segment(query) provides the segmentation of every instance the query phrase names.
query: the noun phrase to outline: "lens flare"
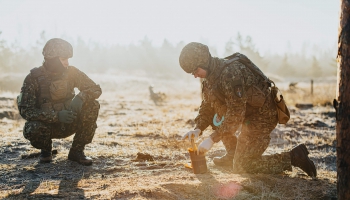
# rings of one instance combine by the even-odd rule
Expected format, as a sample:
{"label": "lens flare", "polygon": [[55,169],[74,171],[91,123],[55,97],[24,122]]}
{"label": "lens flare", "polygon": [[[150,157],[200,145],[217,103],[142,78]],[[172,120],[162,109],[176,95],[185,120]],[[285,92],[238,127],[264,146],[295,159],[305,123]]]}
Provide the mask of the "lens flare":
{"label": "lens flare", "polygon": [[227,199],[232,198],[238,195],[240,191],[243,187],[239,184],[235,182],[231,182],[227,183],[218,185],[213,188],[215,196],[218,198]]}

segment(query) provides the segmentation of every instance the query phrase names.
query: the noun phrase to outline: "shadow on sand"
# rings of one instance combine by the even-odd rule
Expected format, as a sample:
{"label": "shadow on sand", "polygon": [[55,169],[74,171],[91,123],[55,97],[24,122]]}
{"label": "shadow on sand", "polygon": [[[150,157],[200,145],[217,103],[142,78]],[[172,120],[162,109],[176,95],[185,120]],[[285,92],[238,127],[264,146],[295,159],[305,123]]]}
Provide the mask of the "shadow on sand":
{"label": "shadow on sand", "polygon": [[[8,184],[8,187],[17,187],[21,188],[24,186],[23,190],[18,194],[9,195],[7,198],[10,199],[35,199],[58,198],[81,199],[85,198],[83,189],[78,188],[78,182],[83,178],[88,178],[88,173],[83,173],[91,167],[85,167],[73,162],[64,160],[48,164],[37,163],[31,166],[25,167],[16,171],[16,178],[11,180]],[[43,183],[45,188],[45,192],[40,191],[41,186]],[[57,183],[59,185],[57,191]]]}

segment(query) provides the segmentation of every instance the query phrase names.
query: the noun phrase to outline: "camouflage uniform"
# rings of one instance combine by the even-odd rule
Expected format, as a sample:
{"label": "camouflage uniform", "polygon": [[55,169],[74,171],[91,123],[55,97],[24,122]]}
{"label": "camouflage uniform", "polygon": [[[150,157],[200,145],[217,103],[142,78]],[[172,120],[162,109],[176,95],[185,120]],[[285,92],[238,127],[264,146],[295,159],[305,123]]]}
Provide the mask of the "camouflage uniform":
{"label": "camouflage uniform", "polygon": [[[24,137],[29,140],[34,147],[43,150],[50,151],[52,147],[52,138],[64,138],[76,133],[73,140],[72,149],[83,150],[85,145],[91,142],[97,127],[96,122],[100,106],[96,99],[100,96],[102,92],[100,86],[95,84],[88,76],[75,67],[71,66],[62,74],[58,75],[50,72],[43,66],[32,69],[30,74],[26,75],[18,100],[18,108],[21,116],[27,121],[24,126],[23,133]],[[78,96],[84,101],[81,111],[73,123],[67,124],[59,122],[58,116],[58,112],[62,110],[69,110],[70,103],[75,95],[74,88],[79,88],[79,92]],[[56,52],[45,45],[43,53],[46,58],[50,58],[51,52],[54,56]],[[72,52],[68,52],[67,57],[71,57]],[[57,52],[61,48],[56,48]],[[61,45],[67,45],[65,42]],[[66,51],[59,54],[66,53]]]}
{"label": "camouflage uniform", "polygon": [[[262,77],[255,74],[247,67],[238,61],[234,61],[228,65],[226,59],[221,59],[209,56],[208,62],[205,58],[197,56],[191,58],[187,66],[184,59],[180,57],[180,65],[184,68],[188,67],[187,72],[193,71],[195,67],[194,63],[198,62],[203,63],[207,62],[207,66],[203,65],[202,68],[207,70],[207,76],[203,82],[203,88],[202,92],[204,98],[201,104],[198,115],[195,119],[196,127],[203,131],[210,125],[216,130],[210,136],[214,142],[222,141],[228,153],[234,156],[233,169],[235,173],[281,173],[285,170],[292,170],[290,154],[289,152],[271,155],[262,155],[268,146],[270,141],[270,133],[276,126],[278,122],[276,108],[270,93],[270,88]],[[197,52],[204,51],[208,51],[206,46],[198,43],[189,43]],[[213,120],[214,114],[217,114],[219,119],[224,115],[224,122],[216,128],[213,124]],[[235,133],[240,126],[242,126],[240,135],[236,138]],[[191,48],[184,47],[182,54],[187,54]],[[261,101],[261,95],[266,96]]]}

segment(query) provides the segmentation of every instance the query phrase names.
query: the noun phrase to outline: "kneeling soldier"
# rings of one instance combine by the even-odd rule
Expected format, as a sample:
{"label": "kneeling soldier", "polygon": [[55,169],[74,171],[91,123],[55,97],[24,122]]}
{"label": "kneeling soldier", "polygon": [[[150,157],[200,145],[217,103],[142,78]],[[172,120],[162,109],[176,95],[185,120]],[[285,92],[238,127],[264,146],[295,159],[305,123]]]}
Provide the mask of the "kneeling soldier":
{"label": "kneeling soldier", "polygon": [[[21,116],[27,121],[24,126],[23,133],[24,137],[29,140],[32,146],[38,149],[41,149],[40,162],[52,162],[52,138],[65,138],[75,133],[73,141],[68,157],[69,160],[75,161],[83,165],[92,165],[92,159],[85,156],[84,151],[85,144],[91,143],[97,126],[96,122],[101,104],[96,100],[102,92],[100,87],[85,74],[73,66],[69,66],[68,59],[73,56],[73,49],[70,43],[57,37],[48,41],[43,49],[44,62],[42,66],[32,69],[25,79],[20,94],[17,99],[18,107]],[[73,88],[78,88],[80,92],[76,96]]]}
{"label": "kneeling soldier", "polygon": [[[183,136],[183,139],[197,138],[210,125],[216,130],[198,146],[199,152],[206,152],[212,148],[213,144],[222,141],[226,149],[226,154],[222,157],[215,157],[213,160],[216,165],[233,167],[234,173],[263,173],[272,174],[281,173],[285,170],[292,170],[292,166],[298,167],[305,171],[309,176],[316,177],[317,173],[314,163],[308,157],[309,153],[304,144],[299,145],[290,151],[272,155],[262,155],[267,148],[270,142],[270,134],[276,126],[278,122],[276,106],[271,96],[271,91],[268,78],[250,60],[243,55],[238,53],[224,59],[212,57],[207,46],[202,44],[193,42],[185,46],[182,51],[179,59],[180,65],[185,72],[190,73],[196,77],[204,78],[202,92],[204,97],[197,116],[195,120],[196,126],[194,130],[190,131]],[[240,136],[236,138],[235,133],[240,126],[242,126]]]}

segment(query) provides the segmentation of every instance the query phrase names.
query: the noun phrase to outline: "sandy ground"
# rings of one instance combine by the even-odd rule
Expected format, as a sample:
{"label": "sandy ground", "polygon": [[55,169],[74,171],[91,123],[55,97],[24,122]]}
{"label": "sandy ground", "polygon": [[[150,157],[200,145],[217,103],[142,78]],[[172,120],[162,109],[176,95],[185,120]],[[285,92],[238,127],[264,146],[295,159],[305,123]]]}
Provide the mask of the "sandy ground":
{"label": "sandy ground", "polygon": [[[51,199],[55,198],[72,199],[336,199],[336,169],[335,124],[334,109],[326,106],[317,106],[307,109],[300,109],[290,105],[292,118],[287,125],[278,125],[271,134],[272,140],[265,154],[272,154],[288,150],[300,143],[305,143],[310,152],[310,158],[315,162],[319,176],[314,180],[297,168],[290,172],[276,175],[254,174],[233,174],[230,169],[215,166],[212,161],[213,156],[223,155],[225,151],[221,142],[215,145],[206,157],[209,171],[204,174],[195,174],[183,165],[191,161],[187,149],[191,144],[180,140],[181,136],[193,127],[193,119],[197,113],[200,102],[199,82],[190,78],[181,81],[162,78],[145,78],[145,76],[116,75],[91,76],[96,82],[101,84],[104,93],[99,99],[101,106],[96,134],[92,143],[87,146],[85,153],[94,159],[94,165],[86,167],[67,160],[67,154],[71,145],[72,137],[60,140],[54,139],[53,146],[58,152],[51,164],[39,164],[37,158],[21,158],[40,151],[30,146],[29,142],[22,137],[22,129],[25,120],[20,118],[14,104],[15,93],[5,92],[0,93],[0,172],[0,199]],[[166,101],[155,104],[151,99],[148,88],[152,83],[156,90],[164,92],[167,96]],[[137,159],[137,153],[146,153],[152,155],[153,161]],[[211,128],[204,132],[204,137],[210,134]]]}

